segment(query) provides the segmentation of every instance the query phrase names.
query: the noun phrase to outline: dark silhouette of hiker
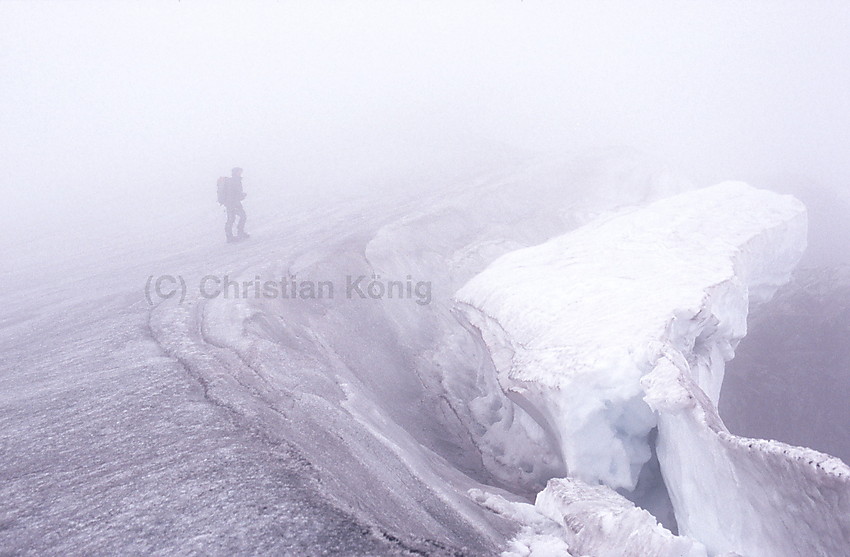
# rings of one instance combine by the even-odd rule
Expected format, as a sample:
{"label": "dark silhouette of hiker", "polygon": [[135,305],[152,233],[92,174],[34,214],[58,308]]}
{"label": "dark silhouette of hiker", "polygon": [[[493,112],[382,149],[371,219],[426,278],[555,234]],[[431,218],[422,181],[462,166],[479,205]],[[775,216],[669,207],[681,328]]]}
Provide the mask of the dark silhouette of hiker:
{"label": "dark silhouette of hiker", "polygon": [[[232,176],[225,179],[223,185],[223,189],[220,193],[219,198],[220,203],[225,207],[227,214],[227,218],[225,226],[226,237],[228,242],[233,242],[249,238],[250,236],[244,230],[246,219],[246,215],[242,203],[246,196],[243,190],[242,183],[242,168],[236,167],[232,169]],[[232,231],[233,224],[238,219],[236,226],[237,229],[235,237]]]}

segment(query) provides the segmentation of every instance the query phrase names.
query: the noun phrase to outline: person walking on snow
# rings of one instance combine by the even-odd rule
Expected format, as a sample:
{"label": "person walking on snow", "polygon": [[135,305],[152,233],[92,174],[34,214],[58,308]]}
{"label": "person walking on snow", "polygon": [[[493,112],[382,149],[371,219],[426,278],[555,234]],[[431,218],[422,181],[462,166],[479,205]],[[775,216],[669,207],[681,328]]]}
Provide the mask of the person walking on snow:
{"label": "person walking on snow", "polygon": [[[226,208],[227,218],[225,226],[226,238],[229,243],[246,239],[250,237],[244,230],[246,219],[246,215],[242,203],[247,194],[243,192],[242,179],[242,168],[237,167],[233,168],[231,177],[226,177],[222,179],[223,183],[219,186],[219,202]],[[234,222],[239,219],[236,225],[237,230],[235,237],[232,230]]]}

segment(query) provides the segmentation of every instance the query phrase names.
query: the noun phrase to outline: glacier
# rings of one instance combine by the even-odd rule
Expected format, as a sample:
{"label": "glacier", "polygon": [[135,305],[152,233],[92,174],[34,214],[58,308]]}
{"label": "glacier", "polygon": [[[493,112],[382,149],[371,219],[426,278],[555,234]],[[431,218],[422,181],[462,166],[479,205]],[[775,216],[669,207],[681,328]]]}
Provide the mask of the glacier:
{"label": "glacier", "polygon": [[[505,254],[455,293],[459,316],[470,324],[491,357],[493,373],[503,391],[554,439],[568,476],[581,481],[627,491],[635,489],[641,469],[651,458],[650,433],[657,429],[655,448],[680,534],[704,544],[709,555],[736,554],[753,556],[842,555],[850,541],[850,469],[839,460],[811,450],[775,442],[740,438],[728,433],[717,411],[725,365],[746,333],[748,305],[767,302],[778,287],[787,281],[806,246],[806,211],[798,200],[731,182],[663,199],[644,208],[625,210],[539,245]],[[551,483],[538,497],[537,505],[550,516],[558,507]],[[564,514],[570,514],[569,498],[564,499]],[[528,460],[540,454],[529,446]]]}
{"label": "glacier", "polygon": [[[4,331],[0,346],[4,481],[0,483],[0,548],[42,554],[196,551],[207,554],[534,555],[761,555],[750,549],[770,535],[788,548],[774,551],[832,551],[846,543],[843,464],[811,451],[731,436],[715,415],[725,362],[746,330],[747,305],[764,301],[786,277],[804,244],[805,215],[794,200],[732,183],[702,191],[630,151],[615,151],[521,164],[426,188],[428,194],[372,196],[282,209],[268,201],[253,214],[252,241],[238,247],[209,245],[207,231],[220,229],[218,215],[193,210],[181,218],[207,227],[184,227],[178,236],[112,238],[108,248],[78,254],[35,285],[25,279],[37,270],[36,260],[8,275],[27,290],[0,292]],[[431,281],[434,299],[428,305],[399,299],[207,297],[190,290],[183,299],[145,300],[141,287],[149,274],[178,274],[191,286],[208,275],[249,282],[288,278],[344,284],[346,275]],[[778,468],[793,481],[780,495],[797,510],[769,509],[747,488],[734,508],[695,490],[703,476],[729,493],[724,469],[767,491]],[[747,529],[756,512],[788,520],[806,512],[808,547],[767,526]],[[706,472],[675,468],[708,454],[719,463]],[[683,392],[704,396],[700,404],[678,403]],[[715,524],[738,520],[740,525],[718,535]],[[813,495],[804,501],[793,498],[794,487]]]}

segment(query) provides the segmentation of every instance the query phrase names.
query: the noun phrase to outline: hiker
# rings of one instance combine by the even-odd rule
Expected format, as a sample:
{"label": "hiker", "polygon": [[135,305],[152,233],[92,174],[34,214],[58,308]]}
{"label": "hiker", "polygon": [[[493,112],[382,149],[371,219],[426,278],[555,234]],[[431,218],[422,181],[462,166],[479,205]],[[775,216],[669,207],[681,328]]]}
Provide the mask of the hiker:
{"label": "hiker", "polygon": [[[231,177],[224,177],[219,179],[218,186],[218,200],[220,204],[224,205],[227,213],[227,218],[225,226],[226,238],[229,243],[246,239],[250,237],[244,230],[246,215],[242,203],[247,194],[243,192],[242,183],[242,168],[237,167],[233,168]],[[235,236],[233,235],[232,228],[237,216],[239,220],[237,224],[237,232]]]}

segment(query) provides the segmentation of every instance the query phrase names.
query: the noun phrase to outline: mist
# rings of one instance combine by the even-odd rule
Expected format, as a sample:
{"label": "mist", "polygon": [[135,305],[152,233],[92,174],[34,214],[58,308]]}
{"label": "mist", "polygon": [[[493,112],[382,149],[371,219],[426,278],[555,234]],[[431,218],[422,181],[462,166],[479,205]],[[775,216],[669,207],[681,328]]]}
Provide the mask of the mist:
{"label": "mist", "polygon": [[246,168],[246,183],[257,198],[282,199],[284,208],[348,195],[410,190],[464,170],[492,171],[504,157],[561,156],[613,145],[632,146],[702,185],[738,178],[767,188],[845,190],[850,167],[846,153],[850,117],[848,72],[850,7],[842,3],[766,2],[625,3],[498,2],[430,3],[374,2],[283,3],[169,2],[6,2],[0,4],[0,70],[3,76],[0,140],[4,154],[2,243],[20,244],[42,235],[73,231],[91,241],[128,230],[138,237],[149,226],[170,226],[164,215],[209,205],[214,179],[236,165]]}
{"label": "mist", "polygon": [[843,554],[850,543],[848,441],[850,240],[850,4],[834,1],[493,1],[0,1],[0,255],[0,553],[279,555],[663,555],[777,557]]}

